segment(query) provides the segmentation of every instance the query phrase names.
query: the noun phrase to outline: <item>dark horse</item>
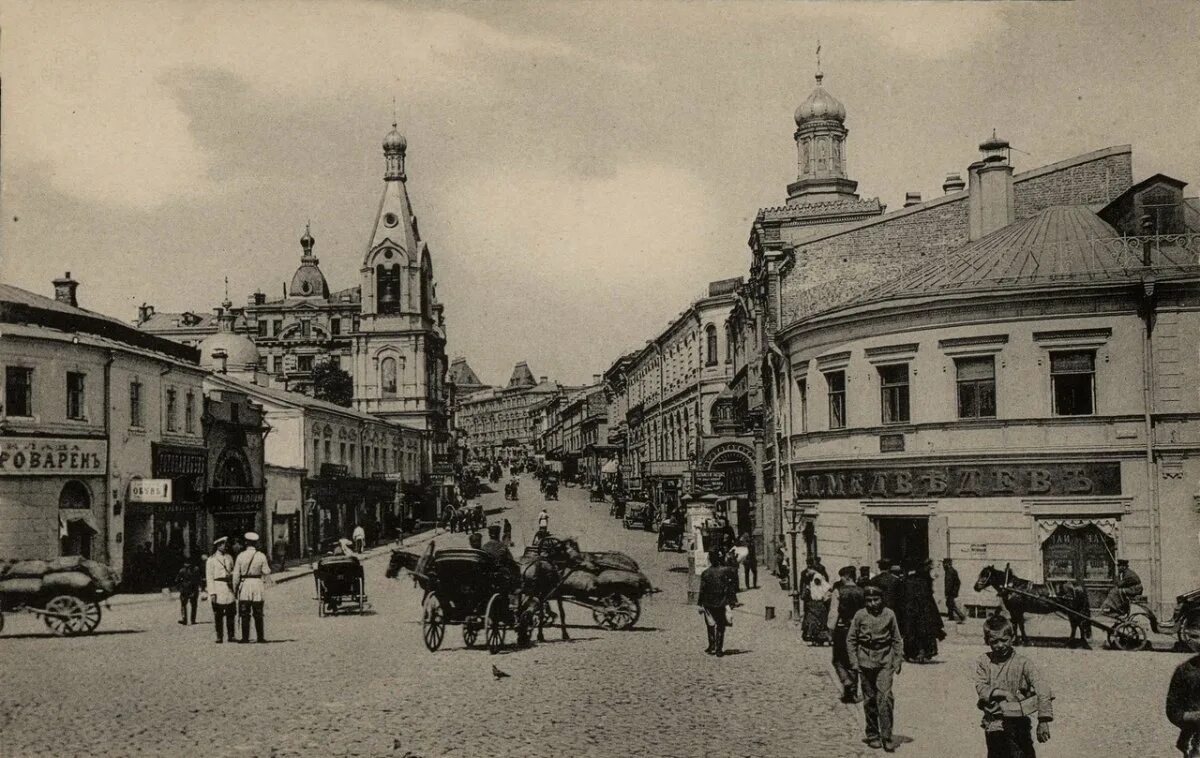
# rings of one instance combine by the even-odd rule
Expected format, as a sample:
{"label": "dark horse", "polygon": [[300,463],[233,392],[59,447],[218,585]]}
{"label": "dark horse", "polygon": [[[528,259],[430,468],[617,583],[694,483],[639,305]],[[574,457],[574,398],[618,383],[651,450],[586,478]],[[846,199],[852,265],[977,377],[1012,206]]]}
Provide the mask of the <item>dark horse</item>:
{"label": "dark horse", "polygon": [[983,568],[974,586],[976,593],[990,587],[996,591],[1004,608],[1012,622],[1019,641],[1023,644],[1030,644],[1024,625],[1024,613],[1044,614],[1059,613],[1067,617],[1071,627],[1068,644],[1073,644],[1078,629],[1080,645],[1086,649],[1090,648],[1088,641],[1091,637],[1090,608],[1086,592],[1082,588],[1069,583],[1054,586],[1034,583],[1018,577],[1007,567],[1002,571],[989,565]]}

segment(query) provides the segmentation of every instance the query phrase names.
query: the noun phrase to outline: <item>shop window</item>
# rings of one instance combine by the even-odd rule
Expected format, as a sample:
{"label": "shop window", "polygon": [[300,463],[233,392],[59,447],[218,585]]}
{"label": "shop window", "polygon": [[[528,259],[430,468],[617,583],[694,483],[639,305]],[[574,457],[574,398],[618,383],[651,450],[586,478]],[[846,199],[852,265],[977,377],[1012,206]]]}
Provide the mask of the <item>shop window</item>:
{"label": "shop window", "polygon": [[176,417],[177,413],[177,391],[173,388],[168,388],[166,392],[166,427],[168,431],[176,431],[177,425]]}
{"label": "shop window", "polygon": [[32,381],[33,369],[23,367],[9,366],[6,370],[6,415],[27,417],[33,415],[32,404]]}
{"label": "shop window", "polygon": [[1078,583],[1087,590],[1092,607],[1097,607],[1101,603],[1115,579],[1115,541],[1094,524],[1071,523],[1058,526],[1042,544],[1044,578],[1046,582],[1059,582]]}
{"label": "shop window", "polygon": [[881,383],[881,409],[882,423],[887,424],[906,423],[910,420],[908,363],[878,367]]}
{"label": "shop window", "polygon": [[1064,351],[1050,353],[1053,406],[1054,415],[1063,416],[1090,415],[1095,412],[1094,403],[1095,351]]}
{"label": "shop window", "polygon": [[143,410],[142,391],[143,385],[136,377],[130,384],[130,426],[139,428],[143,426]]}
{"label": "shop window", "polygon": [[67,372],[66,379],[67,396],[66,400],[67,418],[74,420],[85,420],[86,415],[85,396],[85,373]]}
{"label": "shop window", "polygon": [[829,411],[829,429],[835,429],[846,428],[846,384],[844,371],[831,371],[824,374],[827,387],[827,391]]}
{"label": "shop window", "polygon": [[996,413],[995,377],[994,357],[989,356],[956,359],[957,391],[958,413],[959,418],[994,418]]}

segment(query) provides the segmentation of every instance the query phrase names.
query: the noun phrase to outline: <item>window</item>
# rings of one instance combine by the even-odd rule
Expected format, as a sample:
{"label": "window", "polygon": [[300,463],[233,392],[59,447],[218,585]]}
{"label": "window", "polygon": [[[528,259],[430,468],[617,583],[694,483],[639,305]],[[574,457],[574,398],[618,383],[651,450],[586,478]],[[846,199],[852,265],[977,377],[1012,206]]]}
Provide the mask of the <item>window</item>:
{"label": "window", "polygon": [[349,456],[348,463],[352,471],[355,462],[356,454],[356,446],[353,442],[349,446]]}
{"label": "window", "polygon": [[343,463],[347,463],[346,452],[347,454],[347,447],[345,442],[339,443],[339,460]]}
{"label": "window", "polygon": [[277,367],[276,356],[270,354],[267,358],[267,371],[273,374],[277,371]]}
{"label": "window", "polygon": [[1050,352],[1053,405],[1053,414],[1062,416],[1089,415],[1094,414],[1094,391],[1095,353],[1091,351]]}
{"label": "window", "polygon": [[328,462],[332,461],[331,452],[331,440],[327,439],[323,441],[324,443],[323,451],[324,459]]}
{"label": "window", "polygon": [[259,320],[257,323],[257,333],[259,337],[268,337],[268,325],[267,321],[263,320]]}
{"label": "window", "polygon": [[339,355],[330,355],[328,358],[328,363],[332,368],[340,370],[341,368],[341,361]]}
{"label": "window", "polygon": [[177,398],[177,392],[173,387],[166,390],[166,427],[168,431],[176,431]]}
{"label": "window", "polygon": [[908,364],[899,364],[898,365],[882,366],[878,368],[881,381],[881,398],[882,422],[886,424],[905,423],[910,420]]}
{"label": "window", "polygon": [[726,325],[725,331],[726,341],[726,350],[725,363],[732,363],[734,359],[734,347],[735,341],[733,335],[733,330],[730,325]]}
{"label": "window", "polygon": [[382,360],[380,364],[380,373],[381,377],[380,381],[382,394],[389,397],[394,397],[397,392],[397,367],[396,358],[388,357]]}
{"label": "window", "polygon": [[259,355],[258,364],[258,370],[264,372],[268,371],[268,356]]}
{"label": "window", "polygon": [[715,326],[710,324],[705,328],[706,340],[706,366],[712,366],[717,364],[717,335]]}
{"label": "window", "polygon": [[313,452],[312,454],[314,471],[319,472],[320,464],[320,439],[313,439]]}
{"label": "window", "polygon": [[282,331],[282,319],[274,319],[272,323],[272,332],[273,336],[279,336]]}
{"label": "window", "polygon": [[303,338],[307,338],[311,336],[311,322],[306,319],[301,321],[301,335]]}
{"label": "window", "polygon": [[75,420],[84,420],[86,415],[85,398],[85,373],[68,372],[66,378],[67,396],[66,400],[67,418]]}
{"label": "window", "polygon": [[835,429],[846,428],[846,384],[844,371],[832,371],[825,374],[829,408],[829,429]]}
{"label": "window", "polygon": [[807,433],[807,381],[804,377],[798,380],[797,385],[800,417],[798,426],[800,433]]}
{"label": "window", "polygon": [[331,335],[340,335],[341,332],[340,327],[340,318],[332,318],[330,322],[330,331]]}
{"label": "window", "polygon": [[33,369],[29,368],[11,366],[6,369],[6,413],[10,416],[32,416],[32,377]]}
{"label": "window", "polygon": [[311,372],[313,367],[313,356],[309,355],[304,356],[298,356],[297,361],[297,370],[301,372]]}
{"label": "window", "polygon": [[67,482],[60,491],[59,508],[73,510],[78,509],[85,510],[91,508],[91,496],[87,486],[78,481],[73,480]]}
{"label": "window", "polygon": [[994,357],[989,356],[956,359],[957,390],[958,418],[994,418],[996,413],[995,378]]}
{"label": "window", "polygon": [[185,403],[185,431],[188,433],[195,433],[195,397],[194,392],[190,391],[186,394]]}
{"label": "window", "polygon": [[142,384],[139,379],[134,379],[130,384],[130,425],[133,427],[143,427],[142,391]]}
{"label": "window", "polygon": [[230,421],[234,424],[240,424],[240,405],[235,402],[230,404]]}

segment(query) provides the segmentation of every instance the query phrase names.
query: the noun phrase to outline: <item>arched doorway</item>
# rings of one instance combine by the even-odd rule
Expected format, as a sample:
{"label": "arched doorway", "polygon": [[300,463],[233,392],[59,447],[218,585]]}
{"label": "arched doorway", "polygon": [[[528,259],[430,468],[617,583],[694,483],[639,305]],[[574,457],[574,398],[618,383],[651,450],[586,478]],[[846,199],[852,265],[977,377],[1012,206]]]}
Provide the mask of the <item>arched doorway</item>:
{"label": "arched doorway", "polygon": [[91,560],[93,538],[96,532],[91,525],[91,508],[92,500],[90,490],[81,482],[72,480],[65,483],[60,493],[59,503],[60,533],[60,542],[61,554],[65,556],[77,555]]}
{"label": "arched doorway", "polygon": [[705,459],[705,467],[708,471],[723,474],[719,493],[731,499],[729,511],[727,515],[736,534],[750,533],[753,537],[756,533],[755,512],[755,484],[753,466],[753,450],[739,443],[726,443],[711,449]]}

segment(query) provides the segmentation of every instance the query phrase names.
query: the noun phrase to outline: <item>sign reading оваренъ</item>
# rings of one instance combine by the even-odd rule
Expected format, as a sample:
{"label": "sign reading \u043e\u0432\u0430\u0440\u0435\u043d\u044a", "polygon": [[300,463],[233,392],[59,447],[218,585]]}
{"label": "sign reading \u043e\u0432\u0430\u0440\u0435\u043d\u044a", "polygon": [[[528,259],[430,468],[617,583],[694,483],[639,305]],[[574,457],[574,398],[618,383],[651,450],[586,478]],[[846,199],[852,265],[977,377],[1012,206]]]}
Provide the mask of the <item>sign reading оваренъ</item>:
{"label": "sign reading \u043e\u0432\u0430\u0440\u0435\u043d\u044a", "polygon": [[106,464],[105,440],[89,439],[32,438],[0,437],[0,476],[27,475],[91,475],[104,476]]}
{"label": "sign reading \u043e\u0432\u0430\u0440\u0435\u043d\u044a", "polygon": [[976,464],[797,471],[793,480],[797,498],[842,499],[896,498],[949,498],[1086,495],[1121,495],[1120,463],[1049,463]]}

